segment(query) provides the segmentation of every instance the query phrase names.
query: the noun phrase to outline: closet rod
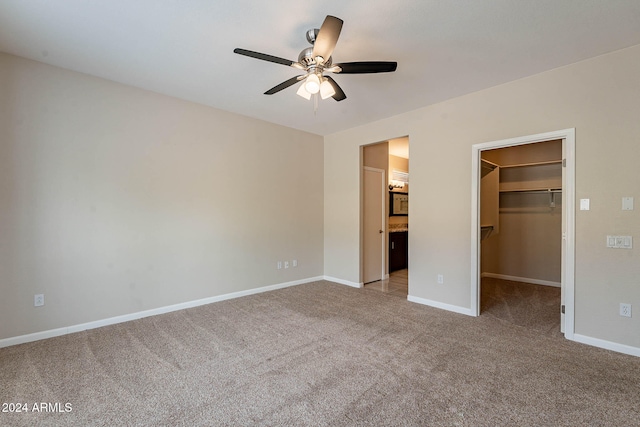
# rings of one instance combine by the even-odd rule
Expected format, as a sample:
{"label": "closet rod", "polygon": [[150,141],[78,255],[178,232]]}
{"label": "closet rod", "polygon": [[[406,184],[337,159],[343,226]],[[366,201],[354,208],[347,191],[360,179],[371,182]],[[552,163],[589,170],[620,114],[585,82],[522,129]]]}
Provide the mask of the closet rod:
{"label": "closet rod", "polygon": [[501,193],[556,193],[561,193],[563,189],[551,188],[549,189],[521,189],[503,190],[498,191]]}
{"label": "closet rod", "polygon": [[506,165],[502,165],[500,166],[502,169],[509,168],[530,167],[531,166],[542,166],[547,165],[560,164],[564,161],[560,160],[543,161],[539,162],[526,163],[516,164]]}

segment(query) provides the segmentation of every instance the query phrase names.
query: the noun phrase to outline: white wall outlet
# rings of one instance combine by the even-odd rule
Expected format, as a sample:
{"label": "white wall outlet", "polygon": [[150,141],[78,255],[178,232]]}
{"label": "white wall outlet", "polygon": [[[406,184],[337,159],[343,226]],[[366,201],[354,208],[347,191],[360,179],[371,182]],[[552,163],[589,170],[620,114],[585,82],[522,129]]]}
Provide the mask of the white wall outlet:
{"label": "white wall outlet", "polygon": [[277,263],[277,269],[282,269],[282,263],[283,262],[279,261]]}
{"label": "white wall outlet", "polygon": [[620,316],[627,317],[632,317],[632,305],[630,304],[624,303],[620,303]]}
{"label": "white wall outlet", "polygon": [[442,274],[438,274],[437,277],[437,283],[439,284],[443,284],[444,282],[444,278]]}
{"label": "white wall outlet", "polygon": [[293,267],[297,267],[298,266],[298,262],[295,258],[293,261],[292,259],[292,265]]}
{"label": "white wall outlet", "polygon": [[44,306],[44,294],[38,294],[34,295],[34,305],[35,307]]}
{"label": "white wall outlet", "polygon": [[289,261],[285,261],[284,264],[284,268],[287,269],[289,268]]}

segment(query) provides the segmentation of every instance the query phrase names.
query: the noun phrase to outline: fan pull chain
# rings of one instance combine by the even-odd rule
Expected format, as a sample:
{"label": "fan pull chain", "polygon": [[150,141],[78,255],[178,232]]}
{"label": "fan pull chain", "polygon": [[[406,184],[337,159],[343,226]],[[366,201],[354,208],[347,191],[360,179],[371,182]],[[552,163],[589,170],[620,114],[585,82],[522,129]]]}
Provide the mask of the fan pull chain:
{"label": "fan pull chain", "polygon": [[314,110],[314,115],[318,114],[317,113],[318,106],[319,102],[318,101],[319,96],[316,92],[316,94],[313,94]]}

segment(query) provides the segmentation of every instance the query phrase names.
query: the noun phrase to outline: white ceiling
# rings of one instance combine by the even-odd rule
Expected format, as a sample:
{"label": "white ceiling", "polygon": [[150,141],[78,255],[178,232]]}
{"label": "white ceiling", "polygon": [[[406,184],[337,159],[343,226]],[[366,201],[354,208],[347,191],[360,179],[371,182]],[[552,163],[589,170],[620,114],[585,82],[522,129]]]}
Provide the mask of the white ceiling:
{"label": "white ceiling", "polygon": [[[613,51],[640,43],[640,0],[373,0],[366,1],[326,0],[316,2],[277,0],[0,0],[0,50],[5,52],[317,134],[325,135]],[[333,58],[335,62],[373,60],[398,61],[398,70],[392,74],[332,75],[349,97],[340,103],[330,99],[321,101],[315,114],[312,102],[295,95],[296,85],[269,97],[262,92],[300,73],[297,69],[233,54],[233,48],[240,47],[294,60],[307,44],[304,33],[311,28],[319,28],[328,13],[345,21]]]}

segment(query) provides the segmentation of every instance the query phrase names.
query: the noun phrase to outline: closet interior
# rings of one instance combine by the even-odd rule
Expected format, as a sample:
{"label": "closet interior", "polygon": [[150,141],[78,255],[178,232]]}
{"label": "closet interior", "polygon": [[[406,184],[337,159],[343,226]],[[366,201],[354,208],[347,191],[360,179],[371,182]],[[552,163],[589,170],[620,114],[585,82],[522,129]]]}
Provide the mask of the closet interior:
{"label": "closet interior", "polygon": [[[481,155],[481,185],[480,198],[481,254],[480,260],[482,281],[489,278],[509,281],[514,287],[521,283],[556,287],[561,288],[562,212],[562,139],[483,151]],[[560,301],[558,296],[558,314]]]}

